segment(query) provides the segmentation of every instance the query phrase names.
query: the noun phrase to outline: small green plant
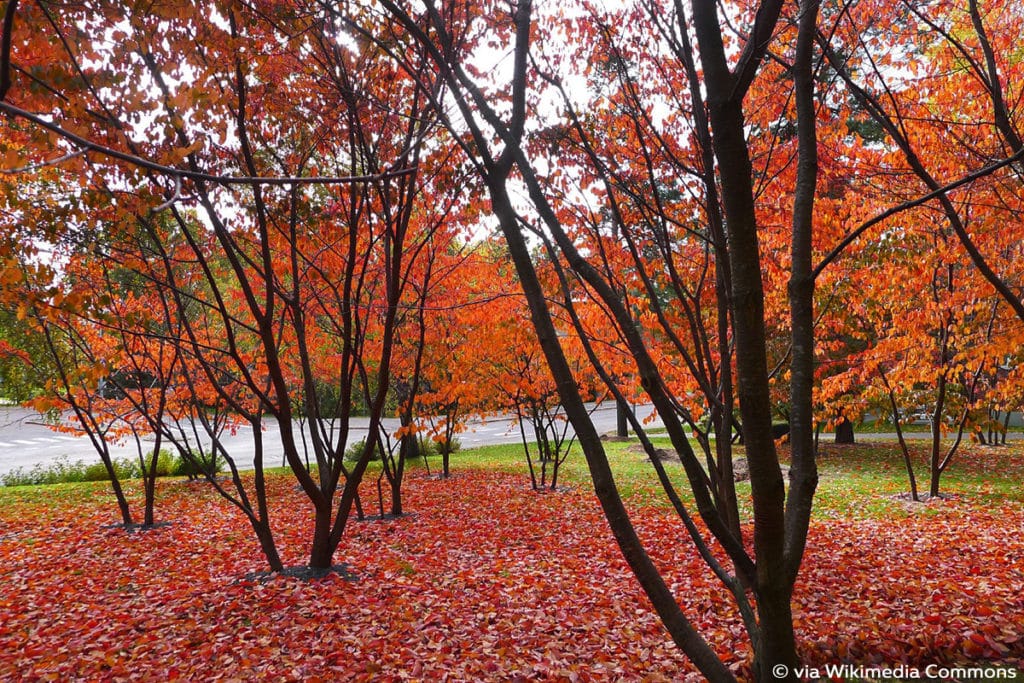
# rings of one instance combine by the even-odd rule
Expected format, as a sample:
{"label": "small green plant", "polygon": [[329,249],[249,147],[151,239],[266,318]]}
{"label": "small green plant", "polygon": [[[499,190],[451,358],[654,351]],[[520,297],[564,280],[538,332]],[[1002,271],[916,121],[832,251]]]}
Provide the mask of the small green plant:
{"label": "small green plant", "polygon": [[416,439],[416,449],[415,456],[420,458],[427,457],[432,457],[438,454],[436,446],[436,442],[429,438],[425,438],[419,435]]}
{"label": "small green plant", "polygon": [[[109,473],[102,462],[88,463],[81,461],[72,462],[65,458],[60,458],[49,464],[38,463],[29,469],[18,468],[0,476],[0,485],[11,487],[69,483],[109,481]],[[161,450],[158,455],[156,473],[158,477],[187,476],[193,478],[203,475],[198,463],[191,459],[178,455],[166,450]],[[141,477],[141,468],[135,458],[120,458],[113,461],[115,473],[120,480],[133,479]],[[222,471],[224,462],[218,457],[214,462],[213,474]]]}
{"label": "small green plant", "polygon": [[[30,469],[18,468],[0,476],[0,482],[5,486],[21,486],[103,481],[109,481],[109,475],[106,468],[102,462],[88,463],[81,461],[70,462],[65,458],[61,458],[52,463],[46,464],[38,463]],[[139,466],[130,458],[114,459],[113,466],[119,479],[128,479],[140,476]]]}
{"label": "small green plant", "polygon": [[164,477],[175,476],[179,467],[179,458],[169,451],[162,448],[158,454],[156,469],[156,477]]}
{"label": "small green plant", "polygon": [[[170,474],[172,476],[185,476],[191,478],[201,477],[206,472],[213,474],[219,473],[223,470],[224,464],[223,460],[218,456],[209,454],[205,454],[201,456],[193,454],[191,457],[183,456],[177,456],[174,460],[174,466]],[[212,457],[212,468],[210,467],[211,461]]]}
{"label": "small green plant", "polygon": [[0,481],[5,486],[24,486],[50,484],[66,482],[78,482],[84,480],[85,465],[81,462],[70,463],[66,458],[61,458],[49,465],[37,464],[29,469],[17,468],[0,476]]}
{"label": "small green plant", "polygon": [[[366,447],[366,440],[362,439],[349,445],[346,449],[343,457],[346,462],[356,462],[361,458]],[[376,461],[380,460],[379,450],[374,443],[373,449],[370,455],[370,461]]]}
{"label": "small green plant", "polygon": [[[93,463],[89,465],[84,469],[82,481],[89,481],[93,482],[106,481],[110,480],[110,475],[105,465],[101,462],[99,463]],[[118,470],[115,464],[115,472]]]}
{"label": "small green plant", "polygon": [[435,448],[438,454],[443,455],[450,455],[461,450],[461,442],[458,438],[453,436],[450,440],[445,440],[435,441]]}

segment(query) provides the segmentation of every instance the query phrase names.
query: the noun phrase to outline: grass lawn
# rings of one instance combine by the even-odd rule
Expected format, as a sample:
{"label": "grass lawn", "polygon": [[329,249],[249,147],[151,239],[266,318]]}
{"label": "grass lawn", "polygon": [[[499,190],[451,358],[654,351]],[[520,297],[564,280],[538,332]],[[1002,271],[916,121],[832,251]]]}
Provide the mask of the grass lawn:
{"label": "grass lawn", "polygon": [[[256,574],[266,568],[245,519],[204,484],[161,480],[157,516],[168,525],[131,534],[110,525],[118,520],[111,493],[100,483],[0,488],[0,678],[5,680],[250,679],[297,680],[700,680],[666,636],[615,547],[588,484],[582,457],[573,453],[561,476],[568,491],[533,493],[518,448],[490,447],[455,454],[451,481],[429,479],[420,464],[408,474],[405,517],[386,521],[352,522],[335,558],[353,575],[310,580]],[[968,447],[942,480],[948,498],[913,504],[895,497],[907,489],[901,457],[894,445],[874,444],[848,447],[823,446],[819,490],[805,563],[793,602],[802,658],[810,668],[843,663],[866,665],[988,664],[1021,668],[1024,658],[1024,453],[1020,447]],[[661,498],[650,465],[623,443],[608,448],[642,536],[691,618],[741,677],[748,674],[748,647],[727,595],[707,573]],[[287,473],[271,476],[276,534],[286,564],[303,564],[309,527],[308,506]],[[364,484],[367,509],[377,497],[371,481]],[[135,505],[142,501],[138,481],[127,484]],[[674,478],[681,482],[681,466],[668,464]],[[924,450],[915,451],[923,471]]]}

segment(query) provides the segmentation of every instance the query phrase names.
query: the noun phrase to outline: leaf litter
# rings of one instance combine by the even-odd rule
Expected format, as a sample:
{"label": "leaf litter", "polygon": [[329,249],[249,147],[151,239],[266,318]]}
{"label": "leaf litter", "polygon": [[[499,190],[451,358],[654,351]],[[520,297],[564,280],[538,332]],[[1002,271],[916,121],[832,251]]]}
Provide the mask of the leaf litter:
{"label": "leaf litter", "polygon": [[[157,515],[173,523],[136,535],[108,527],[114,512],[106,496],[49,501],[43,491],[0,509],[0,677],[6,680],[138,680],[142,679],[424,681],[447,680],[604,680],[671,681],[700,678],[667,636],[615,546],[593,495],[580,486],[556,496],[536,496],[520,475],[472,470],[446,481],[412,477],[405,486],[406,507],[417,513],[389,521],[350,525],[336,555],[339,571],[313,578],[301,569],[270,576],[244,518],[206,489],[161,482]],[[793,604],[802,659],[811,666],[840,662],[906,664],[984,662],[1020,668],[1024,655],[1024,516],[1018,505],[995,510],[961,501],[946,501],[943,515],[895,520],[825,519],[812,524],[807,553]],[[706,572],[679,524],[664,510],[637,504],[633,511],[640,533],[686,611],[726,662],[742,677],[749,676],[749,644],[726,591]],[[309,524],[303,502],[286,477],[272,478],[275,528],[285,564],[301,568]]]}

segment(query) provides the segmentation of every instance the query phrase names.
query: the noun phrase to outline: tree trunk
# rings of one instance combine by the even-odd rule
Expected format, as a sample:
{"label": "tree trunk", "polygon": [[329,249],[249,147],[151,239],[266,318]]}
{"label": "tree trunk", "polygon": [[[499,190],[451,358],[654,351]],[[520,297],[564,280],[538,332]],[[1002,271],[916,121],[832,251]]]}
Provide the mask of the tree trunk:
{"label": "tree trunk", "polygon": [[155,440],[148,466],[144,462],[142,473],[144,484],[144,527],[152,527],[155,522],[155,487],[156,483],[159,454],[162,444],[162,435],[160,431],[156,430]]}
{"label": "tree trunk", "polygon": [[283,571],[284,567],[276,548],[276,544],[268,524],[264,522],[261,523],[256,520],[252,520],[252,525],[263,553],[272,572],[279,572]]}
{"label": "tree trunk", "polygon": [[396,517],[403,515],[403,510],[401,488],[402,483],[400,476],[396,476],[394,479],[390,480],[391,506],[391,514]]}
{"label": "tree trunk", "polygon": [[328,570],[332,565],[334,552],[337,545],[332,543],[331,533],[332,525],[332,506],[328,505],[322,508],[315,508],[314,531],[308,565],[313,570]]}
{"label": "tree trunk", "polygon": [[491,177],[488,182],[494,214],[499,220],[525,296],[530,306],[532,320],[567,415],[577,434],[589,467],[596,495],[620,549],[673,640],[708,680],[714,682],[730,682],[736,679],[682,612],[667,584],[645,550],[632,524],[616,485],[603,446],[580,394],[570,367],[559,342],[547,305],[547,300],[532,262],[532,258],[504,184],[505,180]]}
{"label": "tree trunk", "polygon": [[143,471],[144,485],[144,526],[149,527],[153,526],[155,522],[155,495],[156,469],[158,453],[155,449],[147,472]]}
{"label": "tree trunk", "polygon": [[[755,643],[754,678],[760,683],[776,683],[780,680],[796,680],[795,668],[798,662],[795,656],[795,637],[792,627],[791,592],[785,588],[779,591],[771,590],[757,591],[757,608],[759,619],[759,632]],[[780,664],[785,666],[786,675],[778,676]]]}
{"label": "tree trunk", "polygon": [[[800,556],[806,536],[806,527],[798,538],[787,538],[786,493],[772,433],[772,407],[767,368],[767,340],[764,315],[764,295],[753,183],[753,171],[747,146],[743,104],[746,91],[756,72],[758,51],[764,49],[776,21],[759,22],[758,28],[767,34],[749,37],[747,71],[731,72],[727,61],[715,2],[693,2],[694,24],[703,65],[715,155],[717,160],[727,232],[732,291],[737,390],[752,489],[757,607],[760,622],[755,643],[755,669],[760,680],[771,680],[773,666],[784,665],[794,681],[797,660],[789,598],[796,571],[787,560],[787,542],[795,543],[793,555]],[[810,511],[806,491],[813,493],[815,477],[812,459],[802,461],[803,475],[797,513]],[[802,292],[814,283],[803,274],[794,273],[791,291]],[[778,14],[782,5],[766,2],[759,10],[759,21]],[[804,301],[794,303],[794,312],[803,312]],[[813,348],[800,348],[808,360]]]}
{"label": "tree trunk", "polygon": [[760,254],[751,182],[752,172],[746,146],[742,108],[738,102],[712,101],[711,112],[712,126],[722,182],[722,196],[726,210],[734,308],[734,330],[737,385],[754,507],[754,547],[756,559],[760,649],[755,650],[755,667],[761,675],[778,663],[794,669],[797,663],[794,637],[788,604],[789,582],[784,553],[786,542],[784,510],[785,489],[772,432],[772,407],[767,372],[766,338]]}
{"label": "tree trunk", "polygon": [[109,455],[103,460],[106,469],[110,477],[111,486],[115,496],[122,519],[122,524],[127,528],[133,524],[130,508]]}
{"label": "tree trunk", "polygon": [[854,425],[849,419],[844,416],[841,422],[836,426],[835,435],[835,444],[855,444],[855,438]]}
{"label": "tree trunk", "polygon": [[[938,380],[938,388],[935,406],[931,421],[931,433],[930,474],[929,497],[938,497],[940,490],[940,483],[942,471],[941,464],[942,459],[941,448],[941,418],[945,405],[947,386],[947,381],[944,373],[940,373]],[[944,335],[942,360],[945,361],[946,344]]]}

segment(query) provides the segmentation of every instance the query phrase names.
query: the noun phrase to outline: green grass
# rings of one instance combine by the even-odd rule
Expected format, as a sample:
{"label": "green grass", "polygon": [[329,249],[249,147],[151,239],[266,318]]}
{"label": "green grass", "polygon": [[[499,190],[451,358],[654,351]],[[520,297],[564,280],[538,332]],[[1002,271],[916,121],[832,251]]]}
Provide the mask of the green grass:
{"label": "green grass", "polygon": [[[876,433],[895,434],[895,427],[892,421],[872,421],[859,423],[855,425],[854,429],[855,433],[860,433],[871,434]],[[916,423],[902,424],[902,430],[906,433],[928,433],[932,430],[930,424],[923,422],[914,422]],[[1024,426],[1008,426],[1008,432],[1017,433],[1024,431]],[[822,439],[835,432],[822,432]]]}
{"label": "green grass", "polygon": [[[847,446],[821,445],[818,462],[819,483],[815,499],[815,516],[858,518],[882,518],[940,514],[942,509],[939,501],[914,504],[896,497],[911,490],[902,455],[896,443],[872,442]],[[940,494],[984,506],[1011,504],[1024,505],[1024,491],[1020,484],[1024,477],[1024,444],[1014,443],[1008,446],[992,447],[964,444],[940,479]],[[605,449],[621,494],[634,504],[668,506],[653,467],[645,456],[630,448],[637,441],[605,443]],[[528,477],[521,445],[505,445],[466,450],[452,457],[452,472],[469,467],[519,472]],[[590,475],[578,445],[561,468],[560,483],[571,486],[590,486]],[[910,443],[919,493],[926,494],[929,486],[928,447],[925,443]],[[664,462],[666,472],[684,501],[693,510],[693,501],[683,467],[679,462]],[[751,515],[750,484],[744,481],[736,484],[742,515]],[[671,448],[667,437],[654,437],[652,441],[657,448]],[[779,446],[779,455],[784,464],[788,462],[788,445]],[[735,459],[744,458],[743,446],[735,446]]]}
{"label": "green grass", "polygon": [[[940,508],[935,503],[915,504],[894,501],[894,496],[910,492],[909,480],[899,446],[892,443],[872,443],[846,447],[824,446],[819,461],[820,481],[815,505],[816,510],[834,514],[876,516],[898,514],[937,514]],[[1024,445],[1014,443],[1006,446],[992,447],[964,444],[940,479],[940,495],[946,495],[983,505],[997,505],[1008,503],[1024,504],[1024,495],[1020,483],[1024,477]],[[912,442],[909,446],[920,495],[927,494],[929,485],[928,444]]]}
{"label": "green grass", "polygon": [[[886,518],[940,514],[942,507],[939,501],[916,504],[896,498],[910,489],[900,449],[896,443],[872,442],[846,446],[822,443],[818,465],[820,481],[815,499],[815,517]],[[1008,446],[994,447],[965,444],[941,479],[941,492],[963,501],[984,506],[1024,505],[1024,489],[1019,485],[1024,478],[1024,444],[1015,443]],[[644,455],[637,452],[633,442],[606,442],[605,449],[621,494],[633,505],[669,507],[653,467]],[[465,469],[492,469],[520,474],[527,486],[528,474],[521,444],[510,444],[466,449],[451,455],[451,470],[454,476]],[[0,490],[0,502],[20,496],[18,483],[47,484],[50,489],[49,495],[71,499],[79,495],[89,497],[107,491],[105,482],[81,483],[57,483],[52,479],[18,482],[6,475],[3,480],[12,482]],[[575,446],[560,471],[559,483],[566,486],[590,488],[592,484],[587,466],[579,447]],[[663,466],[686,505],[694,512],[692,497],[682,464],[669,460]],[[927,443],[910,443],[921,494],[928,491]],[[742,515],[749,519],[751,510],[749,481],[736,484]],[[407,462],[407,472],[411,477],[426,473],[422,457]],[[431,454],[428,459],[431,474],[441,471],[441,456]],[[368,481],[380,475],[380,462],[372,462],[365,475]],[[79,473],[80,468],[68,466],[66,462],[56,465],[57,472]],[[652,443],[659,448],[670,448],[667,437],[655,436]],[[287,475],[287,468],[267,469],[269,475]],[[785,464],[788,457],[788,446],[780,445],[780,457]],[[743,446],[734,446],[735,458],[744,458]]]}

